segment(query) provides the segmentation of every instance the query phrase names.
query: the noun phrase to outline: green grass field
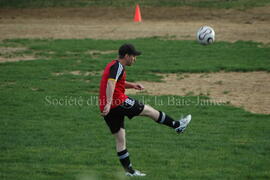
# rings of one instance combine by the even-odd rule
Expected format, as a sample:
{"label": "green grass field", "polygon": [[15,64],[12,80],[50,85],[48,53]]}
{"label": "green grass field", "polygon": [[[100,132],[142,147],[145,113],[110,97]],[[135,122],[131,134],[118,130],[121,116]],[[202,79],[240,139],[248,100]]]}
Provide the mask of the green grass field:
{"label": "green grass field", "polygon": [[[43,180],[54,179],[61,180],[130,179],[125,177],[115,152],[114,140],[100,115],[96,102],[100,77],[100,72],[109,61],[116,57],[118,46],[127,41],[119,40],[93,40],[89,39],[81,40],[12,39],[2,41],[0,47],[22,48],[14,53],[2,53],[0,57],[10,57],[35,56],[37,60],[6,63],[0,63],[0,100],[1,104],[0,113],[0,180]],[[133,166],[148,174],[146,180],[205,179],[270,179],[270,167],[270,115],[253,114],[227,104],[219,105],[197,105],[197,97],[163,96],[154,97],[142,94],[134,97],[145,101],[156,108],[164,111],[176,118],[188,113],[193,114],[193,119],[187,131],[183,135],[178,135],[172,130],[164,126],[159,125],[146,118],[138,117],[131,120],[126,120],[127,142]],[[146,80],[151,81],[161,81],[161,77],[154,73],[210,72],[225,71],[270,71],[270,47],[259,43],[249,42],[217,42],[210,46],[202,46],[193,41],[168,40],[153,38],[129,40],[144,54],[138,58],[135,65],[127,68],[127,76],[130,81]],[[183,104],[171,104],[171,98],[180,99]],[[207,102],[208,97],[198,97]],[[154,103],[157,98],[159,103]]]}
{"label": "green grass field", "polygon": [[25,8],[32,8],[55,7],[78,7],[101,6],[125,7],[133,6],[139,4],[142,6],[166,6],[170,7],[181,6],[188,6],[208,8],[237,8],[243,9],[255,7],[259,6],[270,5],[270,0],[212,0],[194,0],[190,1],[182,0],[136,0],[138,1],[130,0],[75,0],[77,1],[71,0],[32,0],[0,0],[0,7]]}

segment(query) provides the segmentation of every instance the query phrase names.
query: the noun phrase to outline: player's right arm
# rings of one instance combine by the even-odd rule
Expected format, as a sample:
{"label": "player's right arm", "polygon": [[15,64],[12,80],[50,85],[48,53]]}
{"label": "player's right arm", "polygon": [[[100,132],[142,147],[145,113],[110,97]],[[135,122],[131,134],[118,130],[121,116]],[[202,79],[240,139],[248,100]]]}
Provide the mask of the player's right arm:
{"label": "player's right arm", "polygon": [[113,95],[116,83],[115,79],[108,79],[106,91],[106,104],[102,113],[102,116],[106,116],[109,113],[113,98]]}

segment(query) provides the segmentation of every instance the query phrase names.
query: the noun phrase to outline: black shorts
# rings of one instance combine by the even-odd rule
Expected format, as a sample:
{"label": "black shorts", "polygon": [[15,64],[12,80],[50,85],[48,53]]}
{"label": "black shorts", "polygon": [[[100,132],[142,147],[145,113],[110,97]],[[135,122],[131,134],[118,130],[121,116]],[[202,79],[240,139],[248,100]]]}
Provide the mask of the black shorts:
{"label": "black shorts", "polygon": [[122,104],[115,108],[111,109],[109,113],[104,118],[106,122],[109,127],[112,134],[113,134],[117,133],[122,127],[124,130],[124,117],[126,116],[130,119],[134,117],[134,116],[138,116],[143,110],[144,108],[144,104],[136,100],[129,97],[128,97],[123,104]]}

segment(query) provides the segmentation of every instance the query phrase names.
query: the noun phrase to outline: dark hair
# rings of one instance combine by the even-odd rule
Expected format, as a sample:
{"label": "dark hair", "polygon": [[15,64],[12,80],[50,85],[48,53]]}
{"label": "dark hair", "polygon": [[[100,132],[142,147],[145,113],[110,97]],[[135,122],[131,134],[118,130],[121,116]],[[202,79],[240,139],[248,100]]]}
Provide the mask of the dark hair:
{"label": "dark hair", "polygon": [[119,49],[119,58],[124,58],[124,57],[126,54],[131,55],[137,56],[141,55],[141,52],[136,50],[134,46],[131,44],[123,44]]}

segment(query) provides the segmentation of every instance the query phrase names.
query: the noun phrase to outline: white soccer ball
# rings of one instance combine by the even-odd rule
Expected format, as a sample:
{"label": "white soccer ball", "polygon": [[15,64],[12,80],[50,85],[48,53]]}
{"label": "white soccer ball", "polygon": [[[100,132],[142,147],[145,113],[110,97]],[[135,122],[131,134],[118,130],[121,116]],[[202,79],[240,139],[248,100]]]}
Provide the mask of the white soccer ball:
{"label": "white soccer ball", "polygon": [[212,44],[215,40],[215,33],[213,29],[214,28],[212,28],[208,26],[204,26],[200,28],[199,29],[197,32],[197,40],[200,44],[207,45]]}

